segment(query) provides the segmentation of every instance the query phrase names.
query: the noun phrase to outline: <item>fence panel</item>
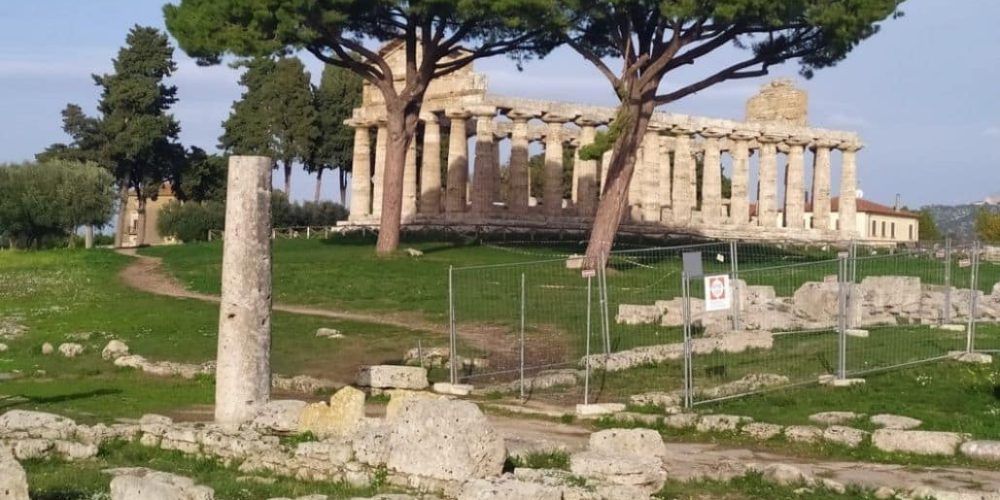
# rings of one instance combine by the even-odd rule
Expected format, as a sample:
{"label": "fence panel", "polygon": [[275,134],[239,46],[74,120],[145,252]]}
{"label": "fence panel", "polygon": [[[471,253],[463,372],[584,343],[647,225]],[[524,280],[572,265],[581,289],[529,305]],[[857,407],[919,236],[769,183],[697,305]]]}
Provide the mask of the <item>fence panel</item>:
{"label": "fence panel", "polygon": [[583,399],[583,380],[579,368],[588,348],[587,336],[589,319],[592,331],[598,322],[596,274],[588,278],[582,277],[580,268],[573,269],[574,260],[554,259],[519,264],[458,268],[452,269],[453,349],[448,365],[456,381],[472,384],[486,392],[576,404]]}
{"label": "fence panel", "polygon": [[[607,258],[602,281],[606,294],[608,355],[592,355],[592,373],[589,400],[631,402],[637,404],[678,404],[675,399],[683,384],[683,331],[684,325],[682,283],[682,261],[684,253],[699,253],[705,273],[728,274],[733,271],[732,246],[729,242],[710,243],[612,252]],[[719,326],[730,330],[733,318],[727,313]]]}
{"label": "fence panel", "polygon": [[719,330],[705,327],[713,324],[712,313],[702,313],[703,281],[698,279],[691,282],[693,334],[691,344],[692,403],[701,404],[762,391],[816,382],[820,376],[835,373],[838,361],[838,297],[841,291],[838,276],[839,260],[829,259],[768,267],[742,268],[734,287],[738,290],[733,308],[739,312],[743,328],[739,331]]}
{"label": "fence panel", "polygon": [[968,283],[969,273],[952,267],[952,257],[961,254],[947,249],[944,254],[913,249],[889,254],[857,251],[852,263],[853,273],[850,288],[847,315],[847,371],[851,376],[944,358],[951,351],[966,350],[966,332],[964,326],[952,324],[957,318],[968,318],[969,291],[955,288],[956,283]]}

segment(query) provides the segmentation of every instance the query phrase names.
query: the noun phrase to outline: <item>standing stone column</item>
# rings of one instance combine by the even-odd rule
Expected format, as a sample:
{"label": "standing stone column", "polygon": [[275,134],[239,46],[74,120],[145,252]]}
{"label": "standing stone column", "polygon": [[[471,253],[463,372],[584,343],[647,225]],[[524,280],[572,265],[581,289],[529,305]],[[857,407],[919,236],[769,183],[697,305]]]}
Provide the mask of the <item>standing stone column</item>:
{"label": "standing stone column", "polygon": [[722,208],[722,175],[721,171],[722,167],[719,139],[726,135],[726,131],[715,128],[707,128],[702,130],[701,134],[704,138],[703,180],[701,208],[702,222],[707,225],[716,225],[722,220],[723,213]]}
{"label": "standing stone column", "polygon": [[[636,200],[641,205],[641,217],[643,221],[652,222],[659,222],[662,206],[662,196],[660,188],[660,177],[661,171],[660,166],[666,159],[661,154],[662,150],[660,133],[664,128],[652,124],[644,137],[642,148],[641,169],[635,173],[639,176],[634,179],[642,184],[639,191],[640,199]],[[636,166],[640,165],[638,157]]]}
{"label": "standing stone column", "polygon": [[355,128],[352,165],[351,182],[350,220],[363,220],[371,214],[371,192],[372,188],[371,167],[370,123],[354,120],[347,120],[347,124]]}
{"label": "standing stone column", "polygon": [[441,212],[441,200],[440,125],[437,115],[431,111],[421,114],[424,122],[424,129],[422,159],[420,178],[420,186],[419,209],[420,213],[433,215]]}
{"label": "standing stone column", "polygon": [[831,161],[830,152],[831,148],[837,146],[840,142],[827,139],[819,139],[813,144],[814,159],[812,193],[812,220],[814,229],[826,230],[830,229],[831,199]]}
{"label": "standing stone column", "polygon": [[510,161],[508,206],[511,214],[518,215],[527,213],[529,205],[529,188],[530,184],[528,167],[529,163],[529,152],[528,121],[536,115],[530,111],[518,110],[512,110],[506,114],[512,120]]}
{"label": "standing stone column", "polygon": [[748,194],[749,172],[749,141],[757,137],[755,132],[748,130],[735,130],[729,137],[731,141],[731,152],[733,163],[733,170],[731,186],[730,207],[730,213],[729,222],[735,225],[743,226],[749,224],[749,199]]}
{"label": "standing stone column", "polygon": [[758,198],[757,225],[765,227],[775,227],[777,223],[777,193],[777,143],[785,139],[784,135],[764,134],[759,139],[760,143],[759,190]]}
{"label": "standing stone column", "polygon": [[543,202],[545,215],[556,216],[562,214],[563,189],[562,175],[563,146],[562,131],[564,123],[571,118],[548,113],[542,117],[547,126],[545,141],[545,152]]}
{"label": "standing stone column", "polygon": [[446,213],[462,213],[466,211],[466,197],[468,177],[468,140],[466,122],[470,114],[464,110],[450,110],[445,113],[450,120],[447,181],[446,192]]}
{"label": "standing stone column", "polygon": [[671,130],[675,138],[673,178],[672,189],[672,215],[675,222],[684,223],[690,221],[690,217],[696,201],[696,165],[691,150],[691,135],[695,132],[691,128],[681,125],[675,125]]}
{"label": "standing stone column", "polygon": [[804,146],[810,142],[812,138],[807,136],[793,136],[785,140],[788,147],[788,163],[785,187],[785,201],[784,216],[785,228],[800,229],[805,227],[804,206],[805,202],[804,157]]}
{"label": "standing stone column", "polygon": [[372,208],[372,214],[377,221],[381,214],[384,182],[383,177],[385,169],[386,157],[386,147],[388,143],[388,137],[387,124],[383,119],[377,123],[378,127],[376,137],[376,143],[374,165],[373,185]]}
{"label": "standing stone column", "polygon": [[498,168],[494,163],[494,127],[493,122],[496,115],[496,108],[492,106],[477,106],[470,110],[476,118],[476,143],[471,201],[472,211],[478,214],[489,214],[493,207],[493,195],[498,178]]}
{"label": "standing stone column", "polygon": [[[586,217],[595,215],[598,202],[598,183],[597,160],[583,160],[578,158],[576,164],[578,168],[574,169],[579,172],[577,190],[577,197],[578,215]],[[580,134],[580,148],[594,143],[596,135],[596,127],[599,123],[595,118],[585,117],[575,122],[581,127]]]}
{"label": "standing stone column", "polygon": [[404,163],[403,186],[403,195],[401,211],[402,222],[411,222],[416,214],[417,208],[417,177],[416,138],[414,137],[410,142],[406,152]]}
{"label": "standing stone column", "polygon": [[270,158],[258,156],[230,156],[228,172],[225,233],[223,255],[215,398],[215,419],[217,423],[234,425],[250,421],[269,400],[271,383],[270,361],[272,272],[271,267],[271,200],[272,162]]}
{"label": "standing stone column", "polygon": [[853,237],[857,236],[856,217],[857,176],[856,169],[856,153],[864,146],[860,143],[855,141],[846,141],[838,145],[842,152],[842,164],[841,183],[838,208],[841,234],[846,237]]}

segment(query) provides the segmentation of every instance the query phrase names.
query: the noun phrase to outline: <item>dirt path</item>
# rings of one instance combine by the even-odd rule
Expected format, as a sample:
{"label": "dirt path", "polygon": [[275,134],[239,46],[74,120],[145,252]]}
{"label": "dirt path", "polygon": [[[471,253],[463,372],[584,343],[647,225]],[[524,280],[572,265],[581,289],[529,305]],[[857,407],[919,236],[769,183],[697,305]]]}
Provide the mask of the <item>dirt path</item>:
{"label": "dirt path", "polygon": [[[163,269],[161,259],[138,254],[134,249],[118,249],[118,253],[132,257],[132,261],[121,271],[119,276],[123,283],[132,288],[157,295],[192,299],[216,303],[220,301],[219,296],[195,292],[187,289]],[[304,315],[385,325],[412,330],[418,330],[447,335],[447,329],[441,325],[407,315],[379,313],[375,314],[340,311],[308,306],[275,303],[272,310]]]}
{"label": "dirt path", "polygon": [[[779,463],[793,466],[812,476],[832,479],[846,485],[858,485],[873,489],[884,486],[900,491],[908,491],[921,486],[942,490],[975,494],[974,498],[1000,492],[1000,471],[951,467],[914,467],[903,465],[877,463],[815,460],[746,448],[736,448],[713,444],[697,443],[668,442],[664,468],[670,478],[684,481],[702,479],[725,479],[743,474],[751,463],[762,467]],[[582,427],[536,419],[526,419],[490,414],[489,421],[505,439],[509,449],[563,449],[570,453],[585,449],[590,432]]]}

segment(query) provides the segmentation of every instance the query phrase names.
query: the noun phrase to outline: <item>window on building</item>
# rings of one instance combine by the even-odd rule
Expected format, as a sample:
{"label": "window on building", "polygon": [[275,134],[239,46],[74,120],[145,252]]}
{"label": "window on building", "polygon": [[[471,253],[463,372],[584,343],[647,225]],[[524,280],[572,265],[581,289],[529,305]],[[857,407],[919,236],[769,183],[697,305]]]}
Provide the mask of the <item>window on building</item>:
{"label": "window on building", "polygon": [[871,236],[877,236],[877,222],[873,220],[871,226]]}
{"label": "window on building", "polygon": [[891,230],[890,237],[893,239],[895,239],[896,235],[895,230],[895,224],[894,222],[890,224],[890,232]]}
{"label": "window on building", "polygon": [[886,237],[886,223],[887,222],[883,221],[881,223],[881,235],[883,238]]}
{"label": "window on building", "polygon": [[913,224],[910,224],[908,228],[908,240],[910,240],[910,241],[914,240],[914,228]]}

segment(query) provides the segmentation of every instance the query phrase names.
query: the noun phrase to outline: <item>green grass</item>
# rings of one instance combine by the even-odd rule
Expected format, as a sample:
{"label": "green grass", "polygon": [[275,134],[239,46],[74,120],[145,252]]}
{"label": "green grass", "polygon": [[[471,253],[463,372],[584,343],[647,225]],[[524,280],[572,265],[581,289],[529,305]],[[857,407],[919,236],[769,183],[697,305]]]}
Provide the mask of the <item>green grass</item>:
{"label": "green grass", "polygon": [[796,492],[801,486],[782,486],[766,480],[758,473],[752,473],[726,481],[706,480],[683,482],[669,479],[661,491],[656,494],[654,498],[684,500],[700,500],[709,498],[719,500],[798,500],[805,498],[816,500],[867,500],[875,498],[873,492],[856,487],[849,487],[845,494],[840,494],[822,487],[809,487],[807,493]]}
{"label": "green grass", "polygon": [[[812,385],[796,389],[772,392],[759,395],[695,407],[700,412],[723,413],[749,416],[759,421],[788,425],[795,424],[809,424],[808,415],[824,411],[850,411],[871,415],[882,413],[900,414],[922,420],[921,429],[969,433],[977,439],[1000,439],[1000,362],[985,366],[963,364],[951,361],[940,361],[909,368],[868,375],[866,384],[849,388],[835,388]],[[865,421],[859,421],[853,425],[871,430],[872,426]]]}
{"label": "green grass", "polygon": [[27,472],[31,499],[39,500],[88,500],[108,493],[112,477],[101,470],[109,468],[141,466],[190,478],[198,484],[214,488],[216,498],[231,500],[256,500],[273,497],[296,497],[311,494],[324,494],[334,498],[348,498],[356,496],[369,496],[378,492],[371,487],[359,488],[339,483],[307,482],[267,475],[256,475],[267,482],[238,479],[249,475],[240,472],[234,467],[227,467],[214,460],[203,458],[195,458],[176,451],[166,451],[125,442],[114,442],[104,445],[96,459],[73,462],[54,460],[29,460],[22,463]]}
{"label": "green grass", "polygon": [[[0,395],[16,397],[0,399],[0,408],[36,408],[62,412],[85,419],[108,419],[211,403],[213,390],[211,380],[186,381],[143,376],[101,359],[100,351],[110,338],[126,341],[132,352],[151,359],[198,363],[215,359],[218,305],[187,299],[166,298],[132,290],[120,283],[116,275],[130,258],[106,250],[83,251],[58,250],[41,252],[0,252],[0,320],[13,321],[28,328],[20,338],[2,340],[10,349],[0,354],[0,373],[21,373],[22,379],[0,382]],[[271,363],[274,373],[290,375],[305,374],[349,382],[359,365],[399,361],[420,339],[424,346],[447,345],[446,337],[408,329],[351,321],[341,321],[277,312],[273,318]],[[41,347],[46,341],[56,346],[63,342],[77,342],[85,345],[85,353],[70,360],[58,355],[41,355]],[[318,327],[336,328],[346,335],[341,339],[316,338],[314,334]]]}
{"label": "green grass", "polygon": [[510,457],[508,460],[508,465],[511,469],[516,468],[555,469],[565,470],[569,470],[570,460],[569,454],[563,451],[554,451],[550,452],[531,452],[522,457]]}

